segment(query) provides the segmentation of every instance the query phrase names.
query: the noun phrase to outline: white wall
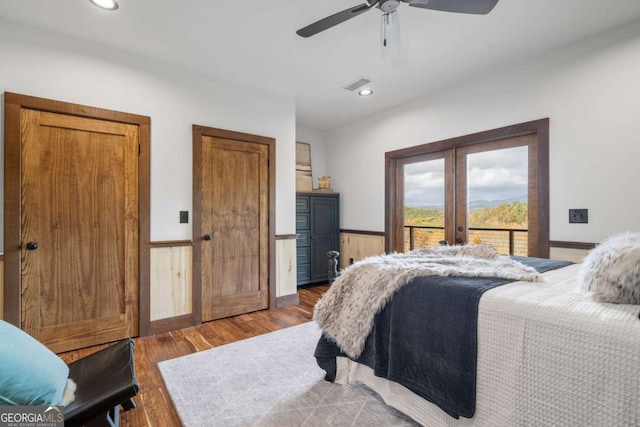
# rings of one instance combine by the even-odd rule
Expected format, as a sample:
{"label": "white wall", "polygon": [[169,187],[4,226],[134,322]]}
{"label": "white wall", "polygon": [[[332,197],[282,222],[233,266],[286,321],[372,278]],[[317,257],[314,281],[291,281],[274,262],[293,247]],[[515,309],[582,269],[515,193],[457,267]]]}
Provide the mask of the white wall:
{"label": "white wall", "polygon": [[[0,20],[0,90],[133,113],[151,117],[151,241],[191,239],[191,224],[179,224],[179,210],[192,210],[192,123],[276,138],[276,234],[295,233],[295,102],[293,98],[266,92],[231,82],[219,80],[181,68],[35,29]],[[202,52],[212,55],[216,52]]]}
{"label": "white wall", "polygon": [[[384,153],[388,151],[542,118],[550,117],[550,235],[552,240],[598,242],[611,233],[626,230],[640,231],[640,198],[638,194],[640,177],[640,21],[519,65],[505,68],[501,73],[479,78],[377,116],[351,123],[328,133],[326,138],[327,172],[332,178],[332,186],[341,193],[341,226],[347,229],[384,231]],[[568,208],[589,208],[589,224],[568,224]]]}
{"label": "white wall", "polygon": [[312,176],[313,187],[318,188],[318,177],[324,176],[328,176],[326,160],[326,133],[324,132],[307,126],[297,125],[296,128],[296,141],[298,142],[310,144],[311,154]]}

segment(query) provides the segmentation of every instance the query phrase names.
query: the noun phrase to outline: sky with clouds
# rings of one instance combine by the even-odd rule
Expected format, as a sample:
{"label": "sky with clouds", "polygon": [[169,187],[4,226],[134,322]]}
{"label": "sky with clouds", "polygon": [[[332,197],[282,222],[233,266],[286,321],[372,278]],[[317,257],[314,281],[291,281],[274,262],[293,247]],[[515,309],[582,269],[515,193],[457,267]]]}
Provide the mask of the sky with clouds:
{"label": "sky with clouds", "polygon": [[[487,205],[498,204],[503,201],[519,199],[527,195],[527,172],[528,168],[527,146],[476,153],[467,156],[468,202],[472,206],[486,202],[495,202]],[[444,159],[438,159],[429,161],[405,165],[405,206],[418,207],[444,207]]]}

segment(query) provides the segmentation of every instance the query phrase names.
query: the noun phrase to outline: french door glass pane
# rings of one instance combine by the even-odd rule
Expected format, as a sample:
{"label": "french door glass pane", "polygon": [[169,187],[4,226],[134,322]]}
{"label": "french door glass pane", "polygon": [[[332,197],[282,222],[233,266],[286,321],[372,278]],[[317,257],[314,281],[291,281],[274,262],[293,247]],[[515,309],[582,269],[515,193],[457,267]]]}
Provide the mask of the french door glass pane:
{"label": "french door glass pane", "polygon": [[491,244],[499,253],[526,256],[528,251],[528,159],[527,146],[518,147],[467,154],[467,222],[468,236],[467,241],[471,244]]}
{"label": "french door glass pane", "polygon": [[445,162],[444,158],[441,158],[404,165],[404,251],[427,246],[438,246],[440,241],[445,239]]}

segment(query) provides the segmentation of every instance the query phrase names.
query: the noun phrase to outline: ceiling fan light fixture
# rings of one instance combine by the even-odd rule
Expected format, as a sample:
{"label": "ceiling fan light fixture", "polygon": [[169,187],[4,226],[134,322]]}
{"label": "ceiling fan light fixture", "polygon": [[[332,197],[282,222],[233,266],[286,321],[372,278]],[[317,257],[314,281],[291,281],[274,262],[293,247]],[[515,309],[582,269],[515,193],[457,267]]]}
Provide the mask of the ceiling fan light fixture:
{"label": "ceiling fan light fixture", "polygon": [[373,94],[373,91],[370,89],[363,89],[358,92],[359,95],[364,97],[369,96]]}
{"label": "ceiling fan light fixture", "polygon": [[91,3],[98,7],[102,9],[113,11],[117,9],[118,9],[119,5],[118,4],[115,0],[89,0]]}
{"label": "ceiling fan light fixture", "polygon": [[385,13],[387,13],[392,12],[396,10],[400,3],[400,1],[398,0],[386,0],[384,1],[380,1],[379,4],[379,8]]}
{"label": "ceiling fan light fixture", "polygon": [[394,10],[394,11],[382,14],[381,29],[381,44],[382,56],[386,58],[396,56],[400,54],[400,47],[401,43],[400,36],[400,27],[399,23],[398,12]]}

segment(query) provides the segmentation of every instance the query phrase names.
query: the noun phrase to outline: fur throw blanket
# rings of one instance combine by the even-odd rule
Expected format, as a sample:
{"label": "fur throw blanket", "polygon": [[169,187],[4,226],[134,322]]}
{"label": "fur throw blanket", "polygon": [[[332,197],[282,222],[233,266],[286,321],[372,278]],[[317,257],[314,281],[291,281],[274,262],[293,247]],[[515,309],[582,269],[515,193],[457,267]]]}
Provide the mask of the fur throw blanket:
{"label": "fur throw blanket", "polygon": [[517,280],[541,281],[541,275],[535,270],[505,256],[498,255],[490,245],[469,245],[467,246],[449,246],[433,248],[425,248],[402,254],[397,253],[367,258],[352,265],[333,283],[327,292],[316,304],[313,317],[328,338],[334,341],[345,354],[354,359],[358,357],[363,350],[366,339],[372,329],[376,314],[381,311],[396,291],[415,277],[427,275],[477,277],[492,277]]}
{"label": "fur throw blanket", "polygon": [[611,236],[591,251],[582,263],[578,276],[578,282],[583,290],[589,292],[594,301],[628,304],[640,304],[640,233],[625,232]]}

